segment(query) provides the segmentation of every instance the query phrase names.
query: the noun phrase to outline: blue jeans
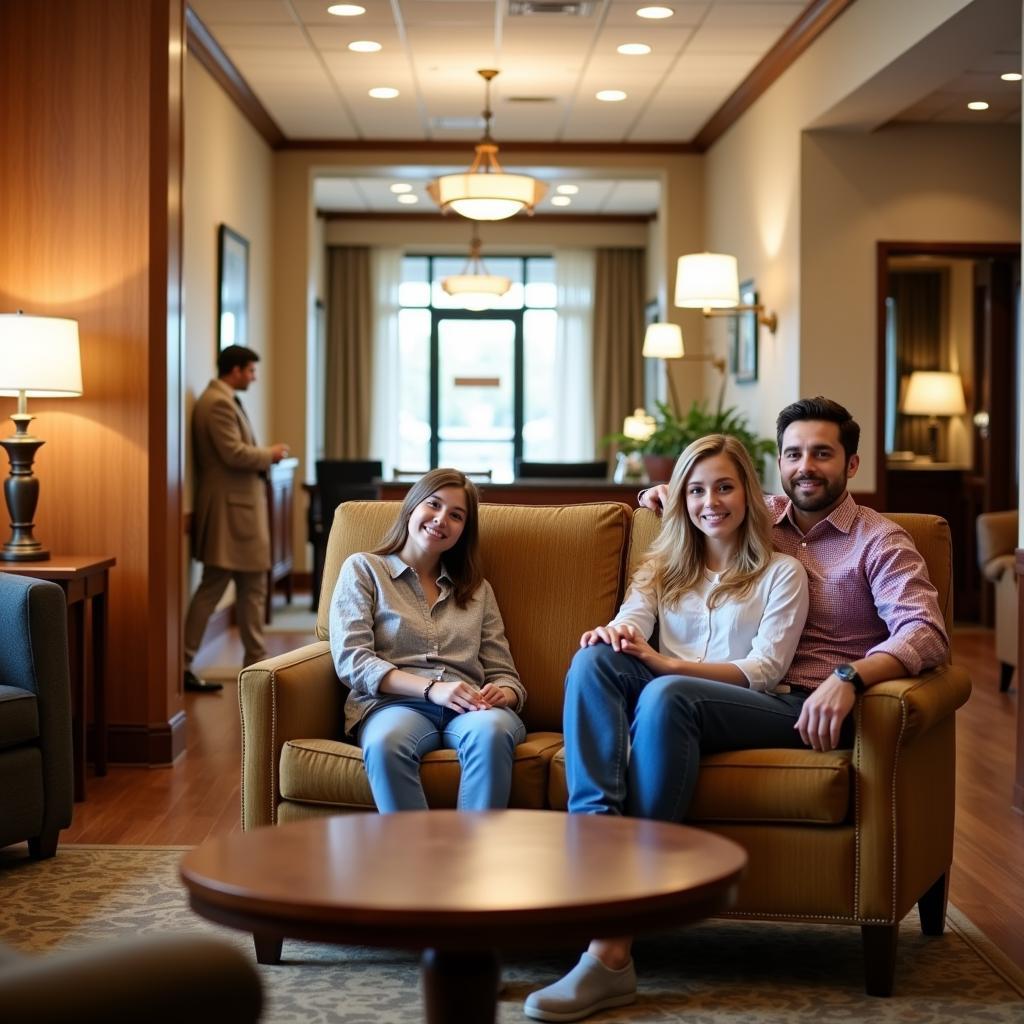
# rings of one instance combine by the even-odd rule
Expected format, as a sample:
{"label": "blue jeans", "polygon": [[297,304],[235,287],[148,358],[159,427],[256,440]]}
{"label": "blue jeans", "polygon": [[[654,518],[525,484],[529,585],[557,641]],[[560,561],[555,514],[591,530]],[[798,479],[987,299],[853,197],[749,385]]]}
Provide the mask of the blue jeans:
{"label": "blue jeans", "polygon": [[616,814],[679,822],[684,819],[694,792],[702,753],[765,747],[798,748],[806,746],[794,727],[807,693],[769,694],[729,684],[682,676],[655,676],[642,662],[603,643],[577,651],[567,674],[564,719],[566,769],[571,813]]}
{"label": "blue jeans", "polygon": [[505,707],[459,713],[418,698],[381,706],[370,712],[359,726],[358,738],[375,803],[381,813],[428,808],[420,777],[420,763],[424,754],[437,749],[456,749],[461,771],[457,807],[461,810],[503,809],[508,805],[515,745],[525,740],[526,728],[516,713]]}

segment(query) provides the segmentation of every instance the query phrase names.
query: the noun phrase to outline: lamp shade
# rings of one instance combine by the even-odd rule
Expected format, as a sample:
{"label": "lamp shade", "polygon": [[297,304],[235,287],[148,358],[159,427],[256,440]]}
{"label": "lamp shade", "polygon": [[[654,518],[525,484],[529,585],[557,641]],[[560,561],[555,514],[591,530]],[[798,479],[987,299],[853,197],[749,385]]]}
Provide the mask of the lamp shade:
{"label": "lamp shade", "polygon": [[659,358],[664,359],[681,358],[684,354],[684,347],[681,329],[678,325],[670,323],[651,323],[646,330],[643,345],[642,356],[649,358]]}
{"label": "lamp shade", "polygon": [[706,252],[685,255],[678,258],[674,302],[677,307],[709,309],[734,307],[739,305],[738,271],[736,258],[730,255]]}
{"label": "lamp shade", "polygon": [[69,319],[31,316],[20,314],[1,314],[0,319],[0,394],[9,396],[24,391],[28,397],[72,397],[82,395],[82,382],[78,327],[77,322]]}
{"label": "lamp shade", "polygon": [[633,414],[625,417],[622,432],[628,437],[638,441],[643,441],[652,435],[656,427],[655,419],[645,412],[644,408],[637,408]]}
{"label": "lamp shade", "polygon": [[904,414],[913,415],[944,416],[963,415],[966,411],[962,381],[958,373],[950,372],[916,371],[911,374],[902,405],[901,410]]}

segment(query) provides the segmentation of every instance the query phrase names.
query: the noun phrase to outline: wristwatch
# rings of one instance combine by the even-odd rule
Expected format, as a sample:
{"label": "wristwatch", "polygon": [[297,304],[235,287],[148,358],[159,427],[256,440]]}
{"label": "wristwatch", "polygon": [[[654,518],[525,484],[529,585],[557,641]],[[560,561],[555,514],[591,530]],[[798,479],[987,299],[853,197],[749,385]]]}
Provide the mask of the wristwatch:
{"label": "wristwatch", "polygon": [[855,668],[851,664],[846,663],[836,666],[833,672],[837,677],[853,685],[854,689],[856,693],[862,693],[865,689],[865,685],[863,680]]}

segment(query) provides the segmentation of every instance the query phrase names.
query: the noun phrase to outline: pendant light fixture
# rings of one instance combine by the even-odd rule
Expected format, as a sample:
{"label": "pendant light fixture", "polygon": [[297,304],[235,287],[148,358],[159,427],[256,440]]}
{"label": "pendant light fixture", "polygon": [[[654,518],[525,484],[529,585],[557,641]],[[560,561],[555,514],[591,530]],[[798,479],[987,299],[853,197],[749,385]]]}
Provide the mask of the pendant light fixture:
{"label": "pendant light fixture", "polygon": [[524,209],[532,215],[534,206],[542,199],[548,186],[527,175],[510,174],[503,171],[497,158],[498,146],[491,137],[490,81],[500,72],[492,69],[482,69],[477,72],[485,81],[484,136],[475,148],[475,157],[468,171],[456,174],[444,175],[429,184],[426,190],[445,213],[450,209],[471,220],[490,221],[506,219]]}
{"label": "pendant light fixture", "polygon": [[448,276],[442,280],[441,286],[444,291],[458,301],[464,308],[476,311],[490,308],[495,300],[508,292],[512,285],[511,278],[488,273],[480,255],[481,244],[476,226],[474,225],[468,260],[461,274]]}

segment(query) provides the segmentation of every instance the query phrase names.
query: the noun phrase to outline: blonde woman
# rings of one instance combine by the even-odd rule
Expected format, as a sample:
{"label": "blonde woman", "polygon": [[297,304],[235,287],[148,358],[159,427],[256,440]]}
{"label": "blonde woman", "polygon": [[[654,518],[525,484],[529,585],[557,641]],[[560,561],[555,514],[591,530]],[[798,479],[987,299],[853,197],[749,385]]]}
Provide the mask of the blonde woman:
{"label": "blonde woman", "polygon": [[[770,519],[752,462],[744,447],[733,437],[713,434],[692,443],[678,459],[670,482],[663,526],[647,562],[636,573],[619,612],[610,623],[584,632],[567,676],[564,723],[570,813],[618,814],[682,822],[694,792],[701,754],[730,749],[803,746],[794,727],[806,695],[780,685],[796,650],[808,610],[807,574],[796,558],[773,552]],[[558,982],[529,996],[523,1009],[530,1018],[549,1021],[574,1021],[603,1009],[634,1002],[637,990],[629,937],[594,940],[575,968]],[[657,647],[650,641],[657,626]]]}
{"label": "blonde woman", "polygon": [[513,662],[493,590],[482,574],[479,562],[478,493],[472,482],[459,470],[440,468],[429,472],[410,487],[395,523],[375,551],[351,555],[343,564],[330,609],[330,643],[337,674],[350,687],[345,706],[346,730],[359,742],[376,807],[383,813],[428,808],[419,773],[422,755],[435,749],[455,749],[461,766],[458,809],[481,810],[507,807],[515,746],[523,741],[527,730],[517,714],[527,697]]}

